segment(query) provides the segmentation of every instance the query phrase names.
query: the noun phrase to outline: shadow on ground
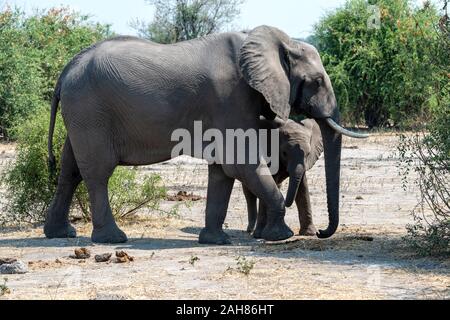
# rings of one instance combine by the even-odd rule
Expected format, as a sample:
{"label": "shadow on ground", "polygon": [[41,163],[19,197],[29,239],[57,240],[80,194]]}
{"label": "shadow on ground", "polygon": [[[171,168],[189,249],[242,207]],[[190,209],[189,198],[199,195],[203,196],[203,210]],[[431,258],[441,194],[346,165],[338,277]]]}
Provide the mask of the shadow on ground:
{"label": "shadow on ground", "polygon": [[225,230],[230,236],[233,244],[229,246],[211,246],[198,244],[197,237],[202,228],[188,227],[180,230],[186,236],[182,235],[178,238],[131,238],[128,243],[117,245],[94,245],[88,237],[80,237],[73,239],[47,239],[43,237],[4,239],[0,239],[0,247],[29,248],[58,248],[91,247],[100,246],[110,248],[114,250],[132,250],[149,251],[206,248],[210,248],[212,252],[225,248],[230,251],[256,258],[275,257],[282,259],[307,259],[330,265],[361,266],[376,266],[380,268],[392,268],[422,273],[449,274],[449,269],[441,266],[446,260],[417,257],[407,246],[399,235],[381,235],[371,236],[342,232],[331,239],[321,240],[316,238],[294,237],[284,242],[272,243],[267,243],[253,239],[248,233],[240,230]]}

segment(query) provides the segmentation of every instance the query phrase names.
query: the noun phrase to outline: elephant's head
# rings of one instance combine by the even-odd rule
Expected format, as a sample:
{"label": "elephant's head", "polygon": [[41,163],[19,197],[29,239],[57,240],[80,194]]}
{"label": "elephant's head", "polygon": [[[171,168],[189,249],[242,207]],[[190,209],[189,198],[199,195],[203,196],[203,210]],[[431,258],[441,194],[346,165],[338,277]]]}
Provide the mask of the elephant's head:
{"label": "elephant's head", "polygon": [[339,125],[340,116],[334,91],[329,77],[324,68],[318,52],[314,47],[306,43],[294,41],[281,31],[273,27],[263,26],[255,29],[249,33],[241,49],[239,63],[242,74],[250,86],[262,94],[269,105],[274,117],[277,116],[286,121],[292,111],[315,119],[318,123],[322,133],[325,157],[329,225],[327,229],[318,233],[319,238],[327,238],[333,235],[337,229],[339,222],[340,163],[341,159],[342,135],[360,138],[368,137],[347,131]]}
{"label": "elephant's head", "polygon": [[298,123],[290,120],[279,126],[280,138],[280,147],[281,163],[286,169],[290,179],[288,191],[286,199],[286,206],[290,208],[295,200],[301,182],[306,171],[310,170],[320,157],[323,152],[323,145],[320,128],[316,121],[308,119]]}

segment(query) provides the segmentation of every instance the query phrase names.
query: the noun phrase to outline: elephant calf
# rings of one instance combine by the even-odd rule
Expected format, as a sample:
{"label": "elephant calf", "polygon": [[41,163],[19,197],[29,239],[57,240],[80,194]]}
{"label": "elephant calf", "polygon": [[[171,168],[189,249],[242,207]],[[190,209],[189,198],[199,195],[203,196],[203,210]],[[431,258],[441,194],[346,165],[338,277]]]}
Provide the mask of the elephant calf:
{"label": "elephant calf", "polygon": [[[279,188],[286,179],[290,178],[289,188],[286,200],[286,206],[290,207],[295,200],[298,210],[300,225],[300,235],[309,236],[315,236],[317,232],[312,219],[312,212],[308,184],[305,172],[311,169],[320,157],[323,151],[323,143],[320,128],[316,121],[312,119],[308,119],[299,123],[289,120],[284,124],[279,127],[280,147],[280,170],[273,177]],[[266,205],[260,200],[259,211],[257,205],[257,198],[244,184],[243,188],[247,203],[248,215],[249,223],[247,231],[252,232],[255,238],[260,238],[266,223]],[[269,127],[273,128],[276,124],[272,122],[261,120],[261,127],[265,128]]]}

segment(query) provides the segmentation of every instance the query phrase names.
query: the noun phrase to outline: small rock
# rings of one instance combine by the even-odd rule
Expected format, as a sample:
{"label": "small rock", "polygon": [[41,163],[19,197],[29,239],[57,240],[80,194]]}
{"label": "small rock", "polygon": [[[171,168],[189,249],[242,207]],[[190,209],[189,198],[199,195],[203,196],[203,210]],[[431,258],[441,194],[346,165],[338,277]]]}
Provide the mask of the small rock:
{"label": "small rock", "polygon": [[97,255],[95,257],[95,261],[98,263],[102,263],[110,261],[110,260],[112,256],[112,254],[110,253],[105,253],[107,254]]}
{"label": "small rock", "polygon": [[70,256],[70,258],[75,259],[83,260],[85,259],[89,259],[91,256],[91,254],[89,250],[85,248],[78,248],[80,249],[75,249],[75,255]]}
{"label": "small rock", "polygon": [[115,262],[118,263],[125,263],[132,262],[134,261],[134,257],[128,255],[126,252],[122,251],[117,251],[116,254],[116,258]]}
{"label": "small rock", "polygon": [[363,200],[365,199],[361,196],[357,196],[356,199],[357,200]]}
{"label": "small rock", "polygon": [[24,274],[28,272],[28,267],[24,263],[20,261],[17,261],[10,264],[4,264],[0,265],[0,274],[10,274],[8,275],[17,274]]}

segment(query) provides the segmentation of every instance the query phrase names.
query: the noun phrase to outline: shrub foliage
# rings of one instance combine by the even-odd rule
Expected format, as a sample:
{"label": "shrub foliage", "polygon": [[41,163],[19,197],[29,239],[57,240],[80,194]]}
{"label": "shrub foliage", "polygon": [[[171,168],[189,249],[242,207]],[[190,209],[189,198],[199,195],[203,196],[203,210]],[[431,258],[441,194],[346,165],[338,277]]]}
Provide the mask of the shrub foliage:
{"label": "shrub foliage", "polygon": [[427,2],[422,8],[413,8],[408,0],[377,0],[368,2],[364,0],[348,0],[344,6],[329,14],[316,25],[314,35],[311,40],[321,52],[325,66],[331,77],[345,122],[355,124],[364,123],[370,127],[411,125],[425,114],[434,103],[432,85],[436,74],[430,65],[435,58],[435,53],[429,51],[430,43],[436,42],[438,38],[435,28],[439,21],[438,10]]}
{"label": "shrub foliage", "polygon": [[49,105],[57,78],[62,69],[74,55],[84,48],[110,35],[109,26],[91,23],[89,17],[72,12],[67,9],[54,9],[38,12],[28,17],[19,9],[13,9],[6,7],[0,14],[0,135],[11,137],[11,129],[15,123],[24,119],[42,105]]}
{"label": "shrub foliage", "polygon": [[[434,106],[430,109],[431,114],[430,119],[426,126],[426,130],[412,135],[402,135],[399,147],[400,155],[400,165],[406,186],[411,178],[418,187],[421,195],[419,204],[413,212],[414,223],[408,227],[408,235],[407,239],[420,253],[428,255],[450,255],[450,80],[450,20],[446,10],[448,1],[443,1],[445,5],[444,9],[445,13],[436,26],[437,41],[427,41],[429,55],[434,57],[429,66],[435,76],[430,82],[433,93]],[[411,176],[412,171],[415,175]]]}

